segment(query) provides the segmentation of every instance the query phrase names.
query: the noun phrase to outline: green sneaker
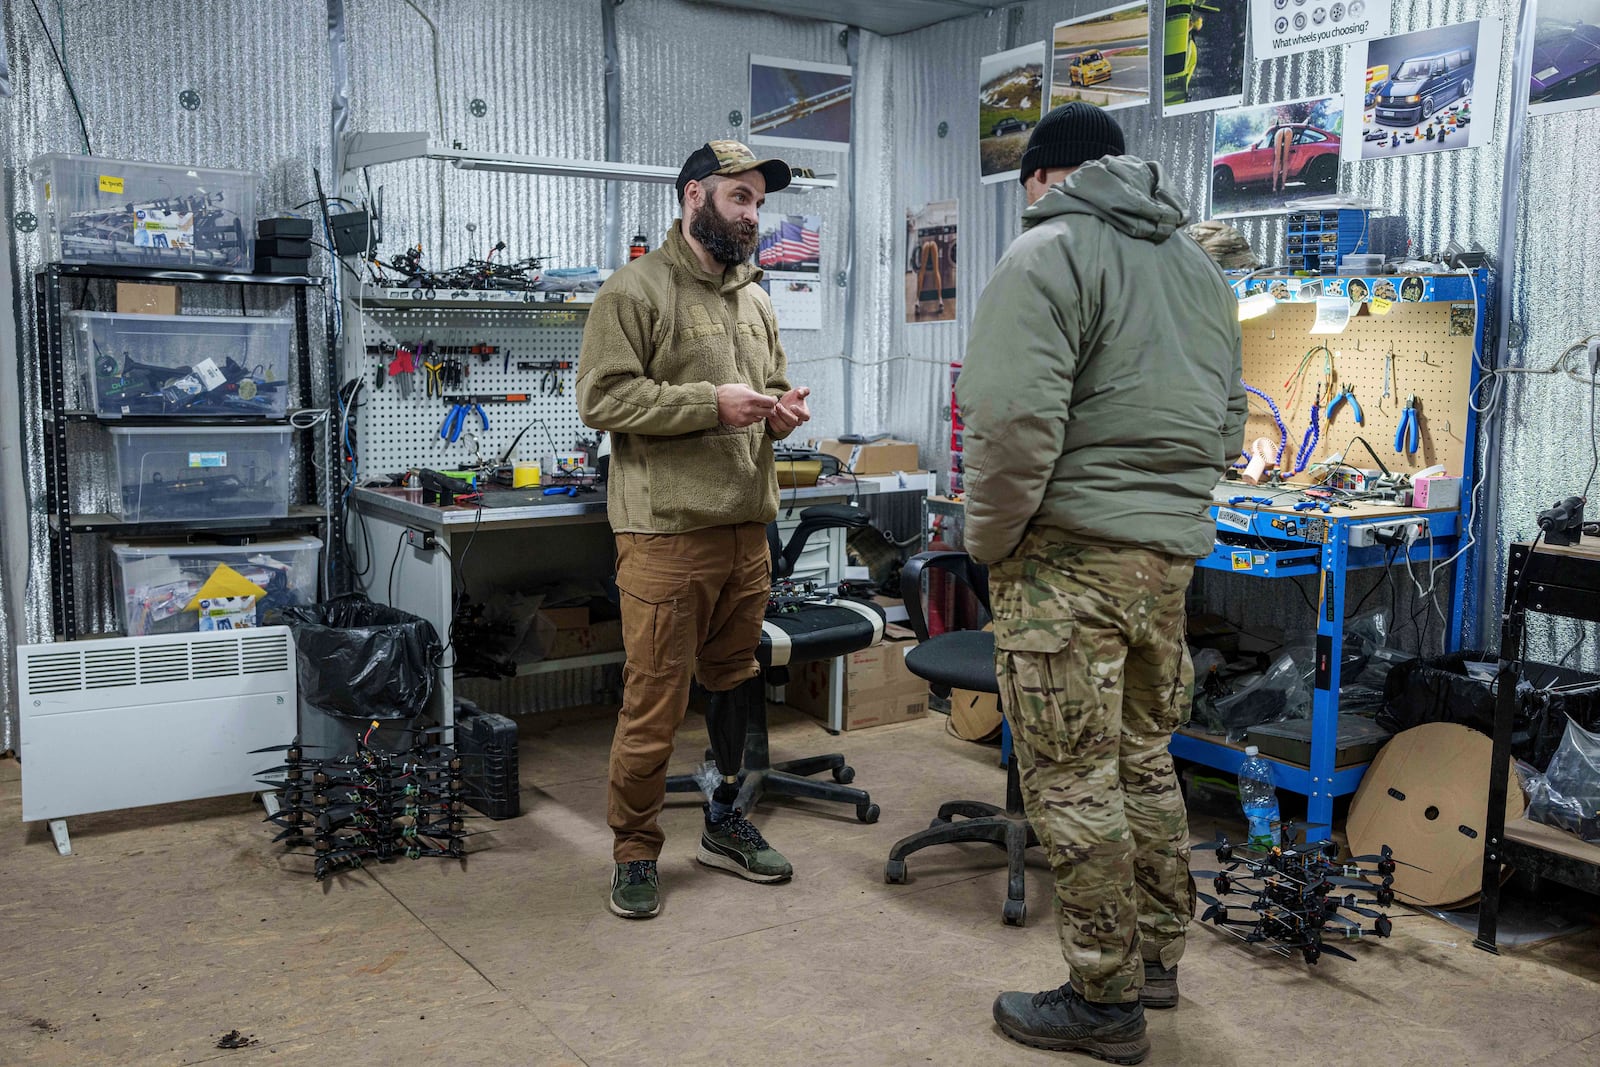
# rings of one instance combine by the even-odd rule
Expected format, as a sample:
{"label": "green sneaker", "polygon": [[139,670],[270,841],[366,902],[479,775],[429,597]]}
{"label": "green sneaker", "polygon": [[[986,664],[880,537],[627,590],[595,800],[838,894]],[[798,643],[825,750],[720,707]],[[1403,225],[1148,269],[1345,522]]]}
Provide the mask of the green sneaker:
{"label": "green sneaker", "polygon": [[754,882],[771,883],[788,880],[793,874],[792,866],[783,856],[769,845],[755,827],[743,817],[742,812],[736,809],[719,823],[706,822],[697,854],[698,861],[705,865],[729,871]]}
{"label": "green sneaker", "polygon": [[610,911],[621,917],[631,919],[647,919],[655,916],[660,911],[660,901],[657,862],[653,860],[641,860],[615,864],[609,900]]}

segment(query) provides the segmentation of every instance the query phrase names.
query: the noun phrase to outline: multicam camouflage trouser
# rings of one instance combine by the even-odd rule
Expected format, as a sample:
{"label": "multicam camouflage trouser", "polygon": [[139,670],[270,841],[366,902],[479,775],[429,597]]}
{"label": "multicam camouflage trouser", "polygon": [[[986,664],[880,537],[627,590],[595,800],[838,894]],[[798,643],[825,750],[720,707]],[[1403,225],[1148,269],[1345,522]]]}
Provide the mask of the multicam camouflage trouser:
{"label": "multicam camouflage trouser", "polygon": [[1027,813],[1055,872],[1059,935],[1074,987],[1091,1002],[1130,1002],[1139,998],[1145,959],[1173,966],[1184,951],[1184,930],[1193,912],[1186,813],[1168,750],[1171,733],[1188,718],[1193,676],[1186,645],[1184,599],[1194,562],[1142,549],[1092,547],[1066,543],[1050,530],[1030,532],[1014,555],[989,570],[1001,701],[1013,733]]}

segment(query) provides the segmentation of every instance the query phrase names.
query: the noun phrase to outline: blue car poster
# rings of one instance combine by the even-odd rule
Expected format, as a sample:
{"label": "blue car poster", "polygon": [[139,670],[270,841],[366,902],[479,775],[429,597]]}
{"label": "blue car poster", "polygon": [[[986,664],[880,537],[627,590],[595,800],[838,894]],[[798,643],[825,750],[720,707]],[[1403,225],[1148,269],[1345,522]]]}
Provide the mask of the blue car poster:
{"label": "blue car poster", "polygon": [[1347,134],[1342,145],[1346,163],[1479,147],[1490,143],[1500,78],[1502,23],[1488,18],[1383,38],[1350,46],[1346,64],[1346,102]]}
{"label": "blue car poster", "polygon": [[1528,113],[1533,116],[1600,107],[1600,0],[1536,0],[1535,36],[1528,92]]}

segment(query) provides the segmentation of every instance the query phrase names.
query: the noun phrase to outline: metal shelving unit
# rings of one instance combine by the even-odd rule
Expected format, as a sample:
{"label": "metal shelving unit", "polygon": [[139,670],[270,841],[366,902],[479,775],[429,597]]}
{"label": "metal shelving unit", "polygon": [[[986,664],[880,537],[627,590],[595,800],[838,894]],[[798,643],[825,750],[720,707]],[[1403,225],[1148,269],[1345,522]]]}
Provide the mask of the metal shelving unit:
{"label": "metal shelving unit", "polygon": [[1493,745],[1490,768],[1479,925],[1474,946],[1495,953],[1503,867],[1508,865],[1592,893],[1600,893],[1600,847],[1569,832],[1524,818],[1508,824],[1505,817],[1513,728],[1518,708],[1522,648],[1527,611],[1600,623],[1600,553],[1590,543],[1571,547],[1532,546],[1520,542],[1509,549],[1497,682]]}
{"label": "metal shelving unit", "polygon": [[[310,339],[309,292],[324,283],[319,277],[208,273],[195,271],[114,266],[50,264],[35,274],[36,360],[45,402],[43,436],[49,528],[53,632],[58,639],[71,640],[83,636],[78,620],[73,540],[80,535],[172,536],[196,531],[247,531],[315,527],[321,530],[328,559],[337,559],[339,531],[330,520],[333,486],[331,479],[319,479],[313,445],[301,449],[303,483],[321,502],[292,505],[288,517],[250,520],[214,520],[174,523],[127,523],[112,515],[72,512],[70,427],[98,429],[105,425],[288,425],[288,419],[225,417],[189,420],[103,419],[93,412],[65,407],[67,374],[62,307],[65,281],[79,278],[85,286],[97,281],[136,281],[188,285],[229,285],[280,287],[292,291],[295,308],[295,337],[301,408],[326,407],[314,404]],[[337,434],[329,431],[327,453],[321,466],[328,471],[338,470]],[[329,358],[330,383],[336,380],[337,370]]]}

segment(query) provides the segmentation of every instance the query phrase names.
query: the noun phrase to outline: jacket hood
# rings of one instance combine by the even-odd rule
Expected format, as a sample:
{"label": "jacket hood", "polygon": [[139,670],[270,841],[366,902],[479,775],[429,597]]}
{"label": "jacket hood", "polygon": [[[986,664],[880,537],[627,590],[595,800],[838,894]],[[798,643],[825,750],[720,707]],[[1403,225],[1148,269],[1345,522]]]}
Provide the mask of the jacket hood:
{"label": "jacket hood", "polygon": [[714,286],[722,293],[730,293],[759,280],[765,275],[763,270],[749,263],[743,263],[728,268],[720,274],[711,274],[704,270],[682,233],[682,219],[676,219],[671,224],[663,248],[675,267],[689,276],[706,284]]}
{"label": "jacket hood", "polygon": [[1109,157],[1084,165],[1048,191],[1022,214],[1024,230],[1056,216],[1072,214],[1092,215],[1130,237],[1162,243],[1190,219],[1181,202],[1164,185],[1160,165],[1128,156]]}

